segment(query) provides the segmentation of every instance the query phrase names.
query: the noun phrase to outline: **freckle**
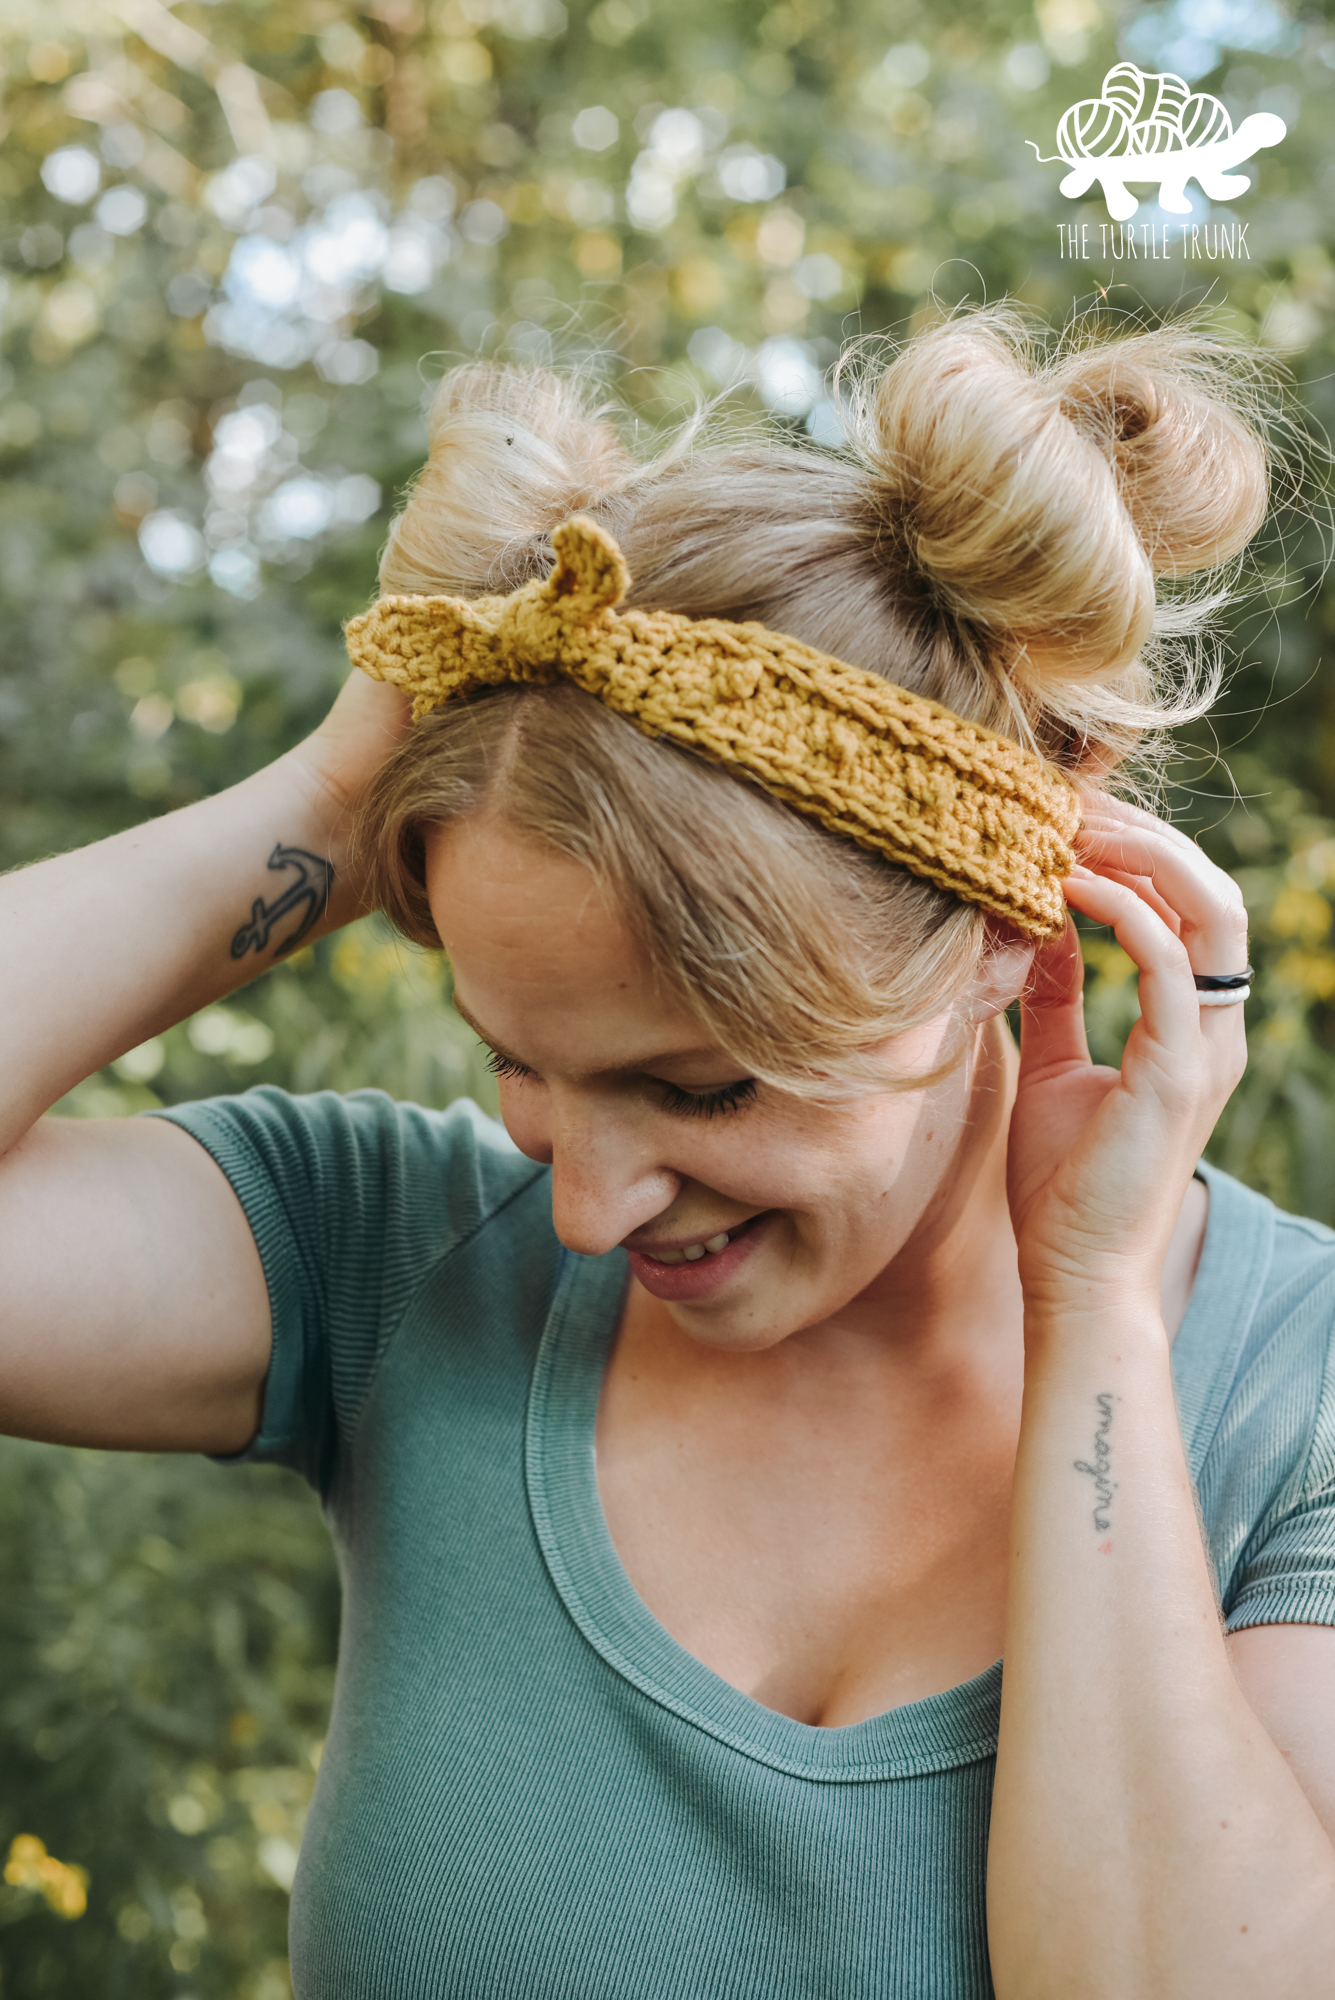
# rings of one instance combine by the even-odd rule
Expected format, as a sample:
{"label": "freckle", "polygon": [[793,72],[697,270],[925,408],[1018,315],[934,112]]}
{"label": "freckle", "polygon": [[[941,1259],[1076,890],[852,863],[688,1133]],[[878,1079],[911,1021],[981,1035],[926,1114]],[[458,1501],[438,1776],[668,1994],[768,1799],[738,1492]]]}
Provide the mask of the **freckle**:
{"label": "freckle", "polygon": [[1228,1826],[1228,1821],[1221,1821],[1220,1825],[1222,1829],[1226,1829]]}

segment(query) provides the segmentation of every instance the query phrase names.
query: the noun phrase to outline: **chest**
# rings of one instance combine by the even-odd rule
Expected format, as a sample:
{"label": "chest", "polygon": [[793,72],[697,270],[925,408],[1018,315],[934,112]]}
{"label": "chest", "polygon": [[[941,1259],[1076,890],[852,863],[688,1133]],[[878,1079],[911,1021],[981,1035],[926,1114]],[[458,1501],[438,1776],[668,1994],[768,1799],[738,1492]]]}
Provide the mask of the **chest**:
{"label": "chest", "polygon": [[497,1308],[497,1286],[464,1262],[443,1273],[433,1313],[407,1321],[385,1355],[329,1500],[345,1587],[337,1692],[292,1901],[292,1980],[299,2000],[346,1993],[367,2000],[520,2000],[555,1993],[567,2000],[818,2000],[984,2000],[990,1994],[983,1899],[997,1688],[855,1731],[813,1732],[722,1689],[648,1620],[606,1542],[594,1474],[595,1415],[622,1274],[581,1259],[541,1328]]}
{"label": "chest", "polygon": [[852,1723],[959,1684],[980,1673],[1002,1654],[1010,1493],[1019,1423],[1020,1371],[1003,1370],[984,1381],[947,1371],[916,1379],[827,1381],[804,1395],[744,1394],[729,1398],[648,1379],[614,1357],[604,1384],[598,1430],[598,1485],[609,1532],[632,1585],[657,1620],[690,1653],[756,1702],[805,1722],[830,1726]]}

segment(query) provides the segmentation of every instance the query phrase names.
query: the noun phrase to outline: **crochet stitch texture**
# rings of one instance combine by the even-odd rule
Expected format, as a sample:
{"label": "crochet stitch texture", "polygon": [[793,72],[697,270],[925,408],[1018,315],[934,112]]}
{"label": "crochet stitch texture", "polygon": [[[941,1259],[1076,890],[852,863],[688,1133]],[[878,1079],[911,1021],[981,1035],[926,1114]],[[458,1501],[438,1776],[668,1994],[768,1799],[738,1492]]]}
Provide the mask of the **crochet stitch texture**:
{"label": "crochet stitch texture", "polygon": [[440,704],[493,686],[571,681],[641,728],[737,771],[822,825],[1039,938],[1059,936],[1067,918],[1059,880],[1071,869],[1080,808],[1069,780],[1041,757],[927,699],[756,624],[617,608],[630,586],[629,570],[614,540],[593,521],[575,516],[552,535],[556,564],[545,581],[529,583],[506,597],[388,596],[345,626],[349,657],[366,674],[414,693],[414,721]]}

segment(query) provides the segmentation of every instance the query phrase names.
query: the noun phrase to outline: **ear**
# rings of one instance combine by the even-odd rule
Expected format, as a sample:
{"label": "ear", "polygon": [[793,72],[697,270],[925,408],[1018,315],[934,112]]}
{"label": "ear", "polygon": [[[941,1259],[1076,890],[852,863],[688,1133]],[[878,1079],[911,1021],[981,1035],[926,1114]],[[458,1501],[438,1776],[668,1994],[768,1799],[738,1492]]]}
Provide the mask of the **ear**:
{"label": "ear", "polygon": [[1003,1012],[1023,993],[1030,980],[1037,944],[1003,921],[989,918],[985,948],[974,983],[965,1001],[969,1019],[977,1026]]}

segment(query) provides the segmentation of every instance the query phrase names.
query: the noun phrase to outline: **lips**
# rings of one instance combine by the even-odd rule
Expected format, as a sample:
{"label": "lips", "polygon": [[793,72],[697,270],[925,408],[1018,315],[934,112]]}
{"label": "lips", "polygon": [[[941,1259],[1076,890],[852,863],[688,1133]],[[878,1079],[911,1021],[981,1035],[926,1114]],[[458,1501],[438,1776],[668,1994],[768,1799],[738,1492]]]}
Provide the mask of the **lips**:
{"label": "lips", "polygon": [[668,1301],[698,1300],[712,1294],[737,1273],[752,1254],[771,1217],[762,1213],[729,1230],[694,1244],[673,1247],[654,1254],[646,1250],[629,1250],[632,1270],[639,1283],[653,1295]]}
{"label": "lips", "polygon": [[680,1248],[641,1253],[670,1267],[686,1262],[696,1262],[708,1255],[718,1255],[726,1248],[734,1232],[722,1231],[701,1242],[696,1242]]}

